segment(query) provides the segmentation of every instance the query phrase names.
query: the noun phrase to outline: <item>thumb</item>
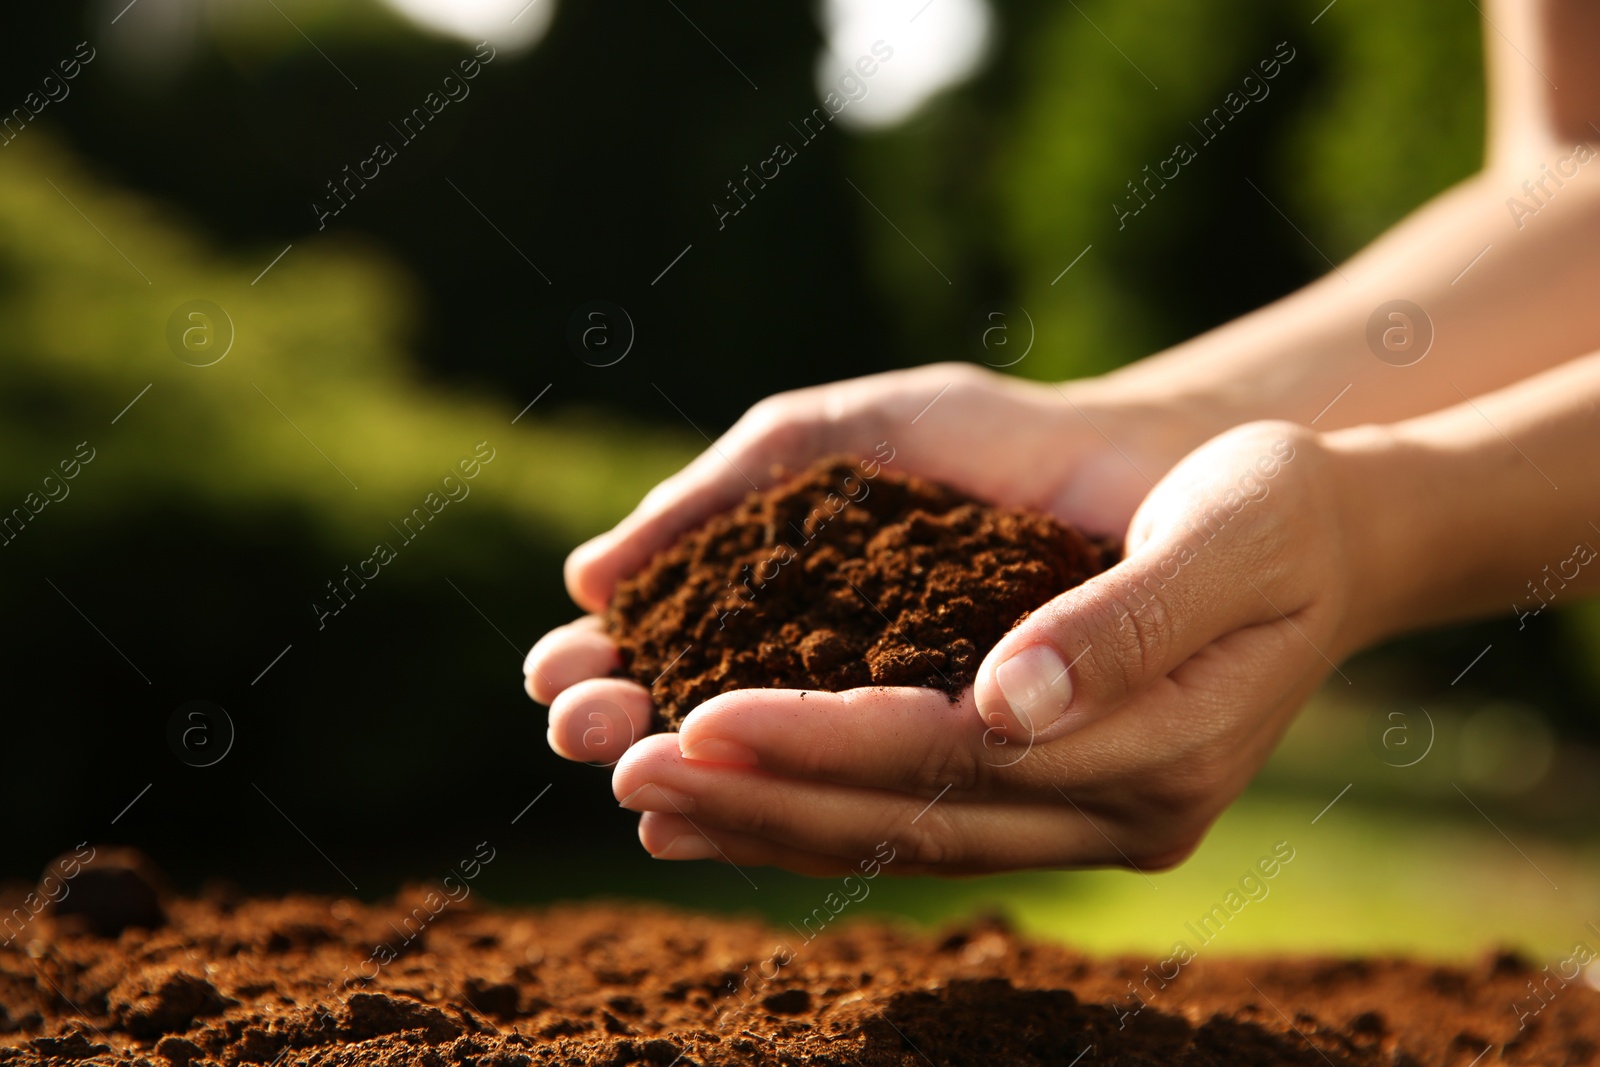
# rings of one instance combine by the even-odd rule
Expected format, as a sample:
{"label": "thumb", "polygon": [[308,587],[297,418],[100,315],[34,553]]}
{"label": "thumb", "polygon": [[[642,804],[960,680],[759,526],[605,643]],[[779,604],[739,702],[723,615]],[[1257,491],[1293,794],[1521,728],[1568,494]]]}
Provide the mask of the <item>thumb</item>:
{"label": "thumb", "polygon": [[1212,641],[1237,629],[1276,618],[1276,609],[1243,578],[1254,539],[1240,528],[1216,530],[1209,538],[1203,520],[1174,526],[1146,538],[1128,558],[1082,585],[1059,595],[1023,620],[985,657],[975,680],[975,702],[985,725],[1010,737],[1046,741],[1080,728],[1114,711],[1131,697],[1157,683]]}

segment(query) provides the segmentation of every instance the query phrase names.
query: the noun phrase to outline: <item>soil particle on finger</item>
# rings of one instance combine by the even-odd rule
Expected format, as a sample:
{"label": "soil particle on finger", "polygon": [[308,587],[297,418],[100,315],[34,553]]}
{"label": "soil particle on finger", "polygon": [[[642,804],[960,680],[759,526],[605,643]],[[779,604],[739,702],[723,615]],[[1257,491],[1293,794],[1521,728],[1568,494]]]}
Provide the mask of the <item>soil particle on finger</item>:
{"label": "soil particle on finger", "polygon": [[1401,960],[1257,959],[1100,959],[1021,937],[993,919],[932,935],[867,921],[831,925],[819,934],[654,907],[575,904],[536,911],[448,908],[433,920],[427,945],[392,957],[375,953],[407,915],[405,904],[293,897],[233,903],[173,899],[162,930],[108,939],[71,926],[51,933],[42,950],[0,944],[0,1067],[557,1067],[673,1067],[909,1067],[980,1064],[986,1067],[1066,1067],[1071,1064],[1351,1067],[1466,1067],[1467,1063],[1591,1064],[1600,1059],[1600,993],[1579,980],[1536,999],[1527,986],[1532,970],[1493,956],[1459,968]]}
{"label": "soil particle on finger", "polygon": [[876,461],[832,457],[790,477],[687,533],[619,587],[604,618],[629,676],[649,687],[664,726],[675,729],[691,709],[716,694],[742,688],[780,688],[834,691],[877,685],[930,687],[955,697],[972,684],[983,657],[1018,620],[1060,593],[1099,573],[1115,559],[1108,547],[1042,513],[989,506],[948,487],[894,472]]}

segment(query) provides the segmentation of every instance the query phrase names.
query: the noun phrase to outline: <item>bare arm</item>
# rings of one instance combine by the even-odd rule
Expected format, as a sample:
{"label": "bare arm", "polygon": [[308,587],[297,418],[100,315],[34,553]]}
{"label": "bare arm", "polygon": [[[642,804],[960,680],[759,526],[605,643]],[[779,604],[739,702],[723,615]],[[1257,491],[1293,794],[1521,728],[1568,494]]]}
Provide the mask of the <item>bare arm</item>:
{"label": "bare arm", "polygon": [[1365,589],[1350,616],[1344,646],[1352,649],[1407,630],[1480,616],[1537,614],[1548,604],[1573,601],[1600,591],[1600,465],[1594,461],[1600,440],[1600,355],[1595,353],[1467,403],[1391,426],[1355,428],[1330,435],[1330,446],[1347,457],[1338,470],[1341,492],[1366,535],[1356,537],[1353,566]]}
{"label": "bare arm", "polygon": [[[1600,73],[1591,56],[1600,39],[1600,10],[1580,0],[1508,1],[1487,6],[1486,44],[1490,84],[1489,146],[1484,170],[1422,207],[1332,274],[1274,304],[1107,377],[1101,385],[1113,396],[1173,395],[1189,413],[1201,438],[1252,418],[1281,418],[1307,423],[1348,386],[1349,390],[1316,424],[1321,429],[1395,420],[1445,407],[1600,348],[1600,198],[1600,133],[1586,116],[1600,117]],[[1367,345],[1367,322],[1377,307],[1400,297],[1425,309],[1436,335],[1423,361],[1403,368],[1381,361]]]}
{"label": "bare arm", "polygon": [[620,755],[612,786],[623,806],[641,812],[640,840],[656,855],[669,859],[712,858],[829,873],[888,839],[902,873],[964,873],[1035,866],[1124,865],[1153,870],[1180,862],[1259,769],[1305,698],[1344,654],[1393,633],[1451,619],[1536,607],[1528,582],[1554,600],[1600,590],[1599,467],[1592,458],[1600,437],[1600,354],[1579,359],[1475,400],[1397,424],[1317,433],[1284,421],[1246,424],[1220,435],[1180,462],[1148,495],[1131,524],[1126,559],[1027,615],[984,659],[976,683],[957,703],[927,688],[873,687],[836,693],[752,688],[720,694],[692,711],[679,734],[643,737]]}

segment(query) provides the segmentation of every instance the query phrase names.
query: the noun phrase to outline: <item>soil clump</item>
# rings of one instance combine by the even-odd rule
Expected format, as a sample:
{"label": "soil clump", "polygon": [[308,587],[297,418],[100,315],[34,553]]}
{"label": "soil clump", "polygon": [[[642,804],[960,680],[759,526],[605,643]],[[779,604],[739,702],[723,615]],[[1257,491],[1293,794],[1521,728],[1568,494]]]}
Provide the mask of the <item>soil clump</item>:
{"label": "soil clump", "polygon": [[649,688],[663,725],[674,730],[694,707],[720,693],[749,687],[834,691],[867,686],[912,686],[939,689],[954,699],[972,684],[982,659],[1019,620],[1055,596],[1104,570],[1117,557],[1113,548],[1038,512],[989,506],[947,487],[891,471],[877,461],[830,457],[714,517],[656,556],[640,573],[621,583],[605,616],[608,631],[620,646],[625,673]]}

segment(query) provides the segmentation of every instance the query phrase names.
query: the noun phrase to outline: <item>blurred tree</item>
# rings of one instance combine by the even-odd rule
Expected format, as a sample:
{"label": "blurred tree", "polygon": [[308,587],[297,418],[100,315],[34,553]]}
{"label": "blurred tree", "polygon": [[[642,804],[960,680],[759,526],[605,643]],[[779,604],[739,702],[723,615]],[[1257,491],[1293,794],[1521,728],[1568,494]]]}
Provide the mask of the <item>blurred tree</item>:
{"label": "blurred tree", "polygon": [[[1351,253],[1424,200],[1477,169],[1482,154],[1483,94],[1479,19],[1471,6],[1398,10],[1366,0],[1342,3],[1312,25],[1313,7],[1248,0],[1214,0],[1208,4],[1007,4],[994,72],[976,87],[859,150],[873,192],[953,281],[953,295],[903,239],[885,226],[864,227],[914,361],[946,356],[992,300],[1026,307],[1037,329],[1037,344],[1016,372],[1042,378],[1077,376],[1110,369],[1245,313],[1326,271],[1326,261],[1273,210],[1278,204],[1334,259]],[[1245,98],[1250,74],[1267,95],[1245,104],[1220,134],[1200,127],[1231,92]],[[1195,152],[1174,179],[1144,184],[1173,153],[1178,142]],[[1282,41],[1294,56],[1267,82],[1258,64],[1273,60]]]}

